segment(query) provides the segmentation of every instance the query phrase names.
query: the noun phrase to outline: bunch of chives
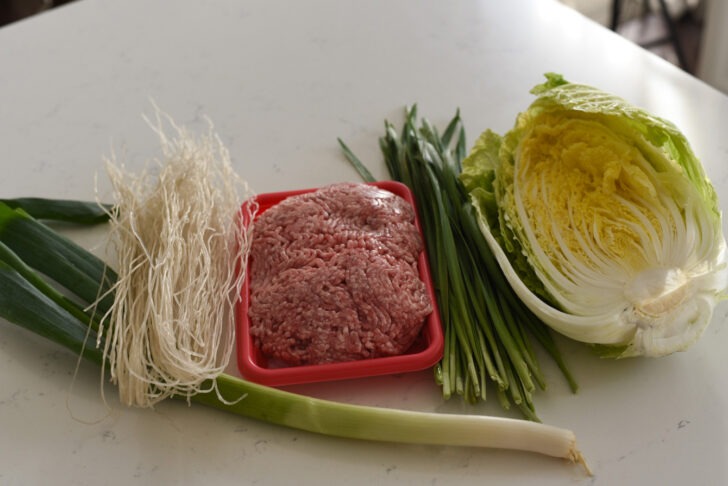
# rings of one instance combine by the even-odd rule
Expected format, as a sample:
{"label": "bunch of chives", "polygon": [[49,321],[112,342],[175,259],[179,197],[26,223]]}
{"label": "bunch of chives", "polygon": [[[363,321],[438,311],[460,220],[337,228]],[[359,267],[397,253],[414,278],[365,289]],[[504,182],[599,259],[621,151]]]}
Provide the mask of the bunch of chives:
{"label": "bunch of chives", "polygon": [[[485,400],[489,382],[493,383],[500,403],[506,410],[514,403],[526,418],[537,421],[533,398],[536,388],[545,389],[546,383],[532,344],[535,339],[558,365],[573,391],[577,389],[575,381],[566,367],[547,326],[535,317],[518,298],[506,280],[479,228],[474,210],[458,178],[466,151],[465,131],[458,111],[441,135],[425,118],[418,121],[417,107],[406,108],[404,125],[399,134],[391,123],[385,121],[385,135],[378,141],[390,177],[407,185],[413,192],[423,230],[445,336],[445,348],[443,358],[434,370],[445,399],[458,394],[470,403]],[[374,181],[373,175],[343,142],[339,140],[346,157],[366,181]]]}

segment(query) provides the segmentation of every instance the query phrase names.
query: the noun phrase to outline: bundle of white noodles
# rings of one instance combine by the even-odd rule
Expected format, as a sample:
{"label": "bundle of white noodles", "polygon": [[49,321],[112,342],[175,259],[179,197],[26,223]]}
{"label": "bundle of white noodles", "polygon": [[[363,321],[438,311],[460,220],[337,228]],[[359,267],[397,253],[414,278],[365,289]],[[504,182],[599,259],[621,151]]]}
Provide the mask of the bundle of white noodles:
{"label": "bundle of white noodles", "polygon": [[[118,257],[118,280],[114,287],[115,296],[112,308],[103,318],[104,356],[113,382],[117,384],[121,402],[126,405],[149,407],[170,396],[190,396],[197,393],[211,391],[214,387],[213,379],[224,371],[234,347],[234,305],[240,295],[253,226],[242,229],[240,203],[251,196],[248,186],[233,170],[228,152],[210,125],[207,135],[195,137],[157,111],[156,124],[149,123],[159,136],[163,158],[139,174],[130,174],[111,157],[106,163],[115,198],[111,222],[111,240]],[[162,128],[168,124],[173,136],[169,139]]]}

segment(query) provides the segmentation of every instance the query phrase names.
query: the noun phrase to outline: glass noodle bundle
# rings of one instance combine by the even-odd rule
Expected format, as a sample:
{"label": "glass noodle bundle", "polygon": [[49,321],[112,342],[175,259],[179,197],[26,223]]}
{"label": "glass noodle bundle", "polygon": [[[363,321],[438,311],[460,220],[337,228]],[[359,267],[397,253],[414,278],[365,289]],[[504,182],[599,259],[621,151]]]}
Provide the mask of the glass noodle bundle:
{"label": "glass noodle bundle", "polygon": [[[157,109],[155,122],[147,121],[159,137],[163,158],[136,175],[129,172],[112,157],[106,161],[107,172],[113,187],[114,211],[110,212],[111,240],[118,258],[118,277],[113,287],[114,303],[102,320],[99,341],[103,340],[105,362],[108,366],[112,382],[118,385],[120,400],[126,405],[148,407],[172,395],[191,396],[214,384],[214,378],[224,371],[234,345],[231,310],[241,291],[252,228],[242,229],[240,202],[252,195],[249,186],[233,171],[229,153],[209,123],[209,133],[195,137]],[[165,133],[165,124],[171,128],[171,137]]]}

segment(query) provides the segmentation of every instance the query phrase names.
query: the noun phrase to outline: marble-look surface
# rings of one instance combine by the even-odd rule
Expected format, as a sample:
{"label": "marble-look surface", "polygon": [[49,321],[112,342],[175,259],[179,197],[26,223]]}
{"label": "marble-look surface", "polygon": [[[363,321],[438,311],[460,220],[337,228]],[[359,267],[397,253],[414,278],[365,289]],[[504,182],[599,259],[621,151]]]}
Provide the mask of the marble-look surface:
{"label": "marble-look surface", "polygon": [[[687,135],[721,194],[728,202],[728,97],[551,0],[428,2],[372,0],[240,1],[82,0],[0,30],[0,192],[3,197],[38,196],[85,199],[109,193],[101,159],[113,150],[135,167],[158,154],[158,143],[140,115],[152,113],[151,98],[181,124],[203,130],[208,116],[231,152],[237,169],[259,193],[359,179],[340,154],[336,139],[341,136],[380,178],[386,174],[376,145],[385,117],[399,124],[403,105],[416,102],[433,123],[443,126],[460,107],[471,140],[486,127],[503,133],[532,99],[528,92],[548,70],[611,91],[676,123]],[[0,484],[380,484],[662,485],[728,484],[728,352],[727,307],[722,304],[704,338],[689,351],[658,360],[601,361],[582,346],[562,341],[564,352],[582,388],[573,396],[554,367],[545,365],[550,390],[535,397],[543,421],[574,430],[595,475],[587,478],[580,469],[550,458],[514,452],[372,443],[328,438],[260,423],[184,403],[164,403],[152,411],[121,408],[109,386],[103,404],[98,371],[84,362],[78,367],[75,355],[6,322],[0,322]],[[474,408],[454,400],[444,403],[428,371],[406,375],[291,388],[301,393],[349,402],[416,410],[507,415],[493,400]],[[104,230],[70,234],[90,248],[102,245]]]}

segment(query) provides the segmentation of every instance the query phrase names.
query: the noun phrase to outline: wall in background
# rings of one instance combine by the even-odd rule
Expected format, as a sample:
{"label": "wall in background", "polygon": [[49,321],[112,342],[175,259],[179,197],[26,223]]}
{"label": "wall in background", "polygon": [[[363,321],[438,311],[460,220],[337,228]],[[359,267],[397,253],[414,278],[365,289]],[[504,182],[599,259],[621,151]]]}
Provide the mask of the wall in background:
{"label": "wall in background", "polygon": [[728,94],[728,27],[728,1],[722,0],[710,0],[706,7],[705,26],[704,30],[702,52],[697,73],[699,77],[708,83]]}

